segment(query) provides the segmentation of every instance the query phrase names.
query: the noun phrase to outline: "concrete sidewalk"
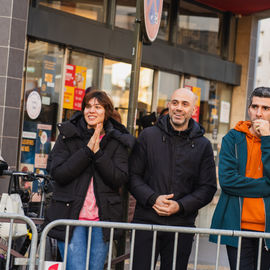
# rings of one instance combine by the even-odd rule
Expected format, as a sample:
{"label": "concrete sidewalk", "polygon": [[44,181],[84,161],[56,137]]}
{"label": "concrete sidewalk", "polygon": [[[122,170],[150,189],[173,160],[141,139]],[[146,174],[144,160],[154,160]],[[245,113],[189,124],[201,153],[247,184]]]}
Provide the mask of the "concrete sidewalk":
{"label": "concrete sidewalk", "polygon": [[[208,241],[208,237],[206,236],[201,236],[200,239],[199,243],[198,258],[197,269],[204,270],[206,270],[215,269],[217,250],[217,245],[214,243]],[[227,256],[226,247],[223,245],[220,246],[220,251],[218,267],[219,270],[229,270],[229,264]],[[190,255],[189,268],[187,269],[194,269],[195,244],[194,240],[191,256]]]}

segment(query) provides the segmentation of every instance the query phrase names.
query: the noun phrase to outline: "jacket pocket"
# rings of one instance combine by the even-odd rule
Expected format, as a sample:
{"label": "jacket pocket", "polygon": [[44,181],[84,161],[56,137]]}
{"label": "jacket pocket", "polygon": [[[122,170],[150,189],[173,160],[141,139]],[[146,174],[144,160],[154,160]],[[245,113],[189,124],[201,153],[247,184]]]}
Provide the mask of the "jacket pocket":
{"label": "jacket pocket", "polygon": [[[71,197],[64,194],[53,194],[50,205],[46,211],[46,220],[49,222],[60,219],[67,219],[71,218],[71,211],[73,203],[75,199]],[[57,226],[58,231],[59,230],[64,230],[66,226]]]}
{"label": "jacket pocket", "polygon": [[108,219],[111,221],[115,221],[117,222],[122,221],[123,215],[123,207],[121,198],[118,196],[115,196],[111,197],[107,197],[107,207]]}

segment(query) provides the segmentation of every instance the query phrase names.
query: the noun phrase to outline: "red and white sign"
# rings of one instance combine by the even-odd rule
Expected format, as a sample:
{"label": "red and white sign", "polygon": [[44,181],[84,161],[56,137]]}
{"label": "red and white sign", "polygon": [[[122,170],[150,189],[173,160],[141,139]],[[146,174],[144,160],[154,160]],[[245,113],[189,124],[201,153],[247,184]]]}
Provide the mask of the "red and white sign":
{"label": "red and white sign", "polygon": [[85,92],[86,78],[87,68],[85,67],[73,65],[66,65],[65,84],[65,90],[64,95],[63,108],[68,109],[77,110],[81,110],[81,105]]}
{"label": "red and white sign", "polygon": [[63,263],[61,262],[45,261],[45,263],[44,270],[62,270],[63,266],[62,268]]}
{"label": "red and white sign", "polygon": [[143,28],[146,39],[152,42],[156,39],[159,30],[162,12],[163,2],[163,0],[142,0],[143,2],[143,10],[142,14]]}
{"label": "red and white sign", "polygon": [[81,110],[81,106],[82,102],[83,99],[85,94],[85,90],[83,89],[81,89],[75,88],[74,91],[73,109],[76,110]]}

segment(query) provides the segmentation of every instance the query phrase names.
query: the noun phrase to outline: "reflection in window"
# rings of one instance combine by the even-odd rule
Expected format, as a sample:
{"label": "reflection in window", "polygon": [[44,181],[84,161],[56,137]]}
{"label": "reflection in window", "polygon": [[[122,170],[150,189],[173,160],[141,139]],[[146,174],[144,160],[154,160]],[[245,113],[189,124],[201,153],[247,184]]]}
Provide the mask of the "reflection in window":
{"label": "reflection in window", "polygon": [[159,31],[157,37],[158,38],[164,40],[168,40],[169,32],[169,18],[170,6],[171,0],[164,0],[163,3],[162,16],[161,18]]}
{"label": "reflection in window", "polygon": [[172,94],[174,91],[175,90],[179,88],[180,83],[180,79],[179,75],[177,75],[165,72],[159,72],[158,83],[158,100],[157,113],[160,114],[160,113],[163,109],[167,107],[167,104],[170,99]]}
{"label": "reflection in window", "polygon": [[[153,78],[153,70],[151,69],[145,68],[141,68],[140,73],[139,91],[138,96],[137,117],[137,123],[136,134],[139,135],[143,128],[153,125],[153,120],[151,116],[149,120],[149,116],[151,109],[152,92]],[[141,120],[143,117],[144,121],[142,122]]]}
{"label": "reflection in window", "polygon": [[[102,83],[102,89],[109,93],[113,101],[115,107],[119,112],[121,116],[123,125],[127,124],[128,109],[129,101],[130,82],[131,76],[131,64],[105,59],[104,62],[103,78]],[[152,92],[153,76],[153,70],[146,68],[142,67],[140,71],[140,77],[138,99],[138,116],[141,111],[144,114],[149,113],[151,109]]]}
{"label": "reflection in window", "polygon": [[68,0],[41,0],[40,5],[52,8],[68,13],[87,18],[93,20],[101,22],[104,22],[104,0],[90,0],[86,1],[82,0],[72,0],[74,1]]}
{"label": "reflection in window", "polygon": [[180,1],[180,13],[178,16],[178,44],[194,49],[207,52],[213,54],[220,54],[219,41],[219,37],[220,17],[221,15],[211,10],[189,3],[185,1]]}
{"label": "reflection in window", "polygon": [[102,89],[109,93],[113,101],[115,107],[119,112],[121,116],[123,124],[127,124],[128,105],[129,99],[130,78],[131,70],[131,65],[126,63],[105,59],[104,62],[103,76],[102,85]]}
{"label": "reflection in window", "polygon": [[139,89],[138,98],[138,102],[139,102],[144,105],[143,106],[146,113],[150,112],[151,108],[152,91],[153,77],[153,71],[154,70],[142,67],[141,66],[140,73]]}
{"label": "reflection in window", "polygon": [[115,26],[126,29],[130,30],[134,30],[135,28],[136,8],[136,0],[131,0],[127,1],[123,0],[117,0],[116,11]]}

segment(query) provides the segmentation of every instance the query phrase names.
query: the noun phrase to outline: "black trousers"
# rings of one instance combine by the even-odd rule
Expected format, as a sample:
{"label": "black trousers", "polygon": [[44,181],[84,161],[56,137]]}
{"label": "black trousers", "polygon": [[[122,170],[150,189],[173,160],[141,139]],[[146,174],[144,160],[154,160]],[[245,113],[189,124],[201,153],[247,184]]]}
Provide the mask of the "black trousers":
{"label": "black trousers", "polygon": [[[135,234],[134,259],[133,257],[133,270],[149,270],[151,266],[152,247],[153,239],[153,232],[147,231],[141,231],[137,230]],[[172,269],[173,263],[174,244],[174,240],[175,234],[166,232],[158,232],[157,237],[155,256],[155,264],[157,260],[159,254],[161,263],[160,270],[168,270]],[[178,238],[177,259],[176,266],[176,270],[186,270],[187,268],[189,257],[191,252],[194,234],[180,234],[179,232]]]}
{"label": "black trousers", "polygon": [[[243,237],[242,240],[241,248],[240,263],[240,270],[256,270],[257,268],[258,251],[259,243],[259,239],[257,238],[247,238]],[[235,270],[236,269],[237,257],[237,248],[235,247],[230,246],[226,245],[229,262],[231,270]],[[270,266],[270,252],[265,249],[264,245],[264,241],[262,241],[261,265],[260,269],[263,270],[269,270]]]}

